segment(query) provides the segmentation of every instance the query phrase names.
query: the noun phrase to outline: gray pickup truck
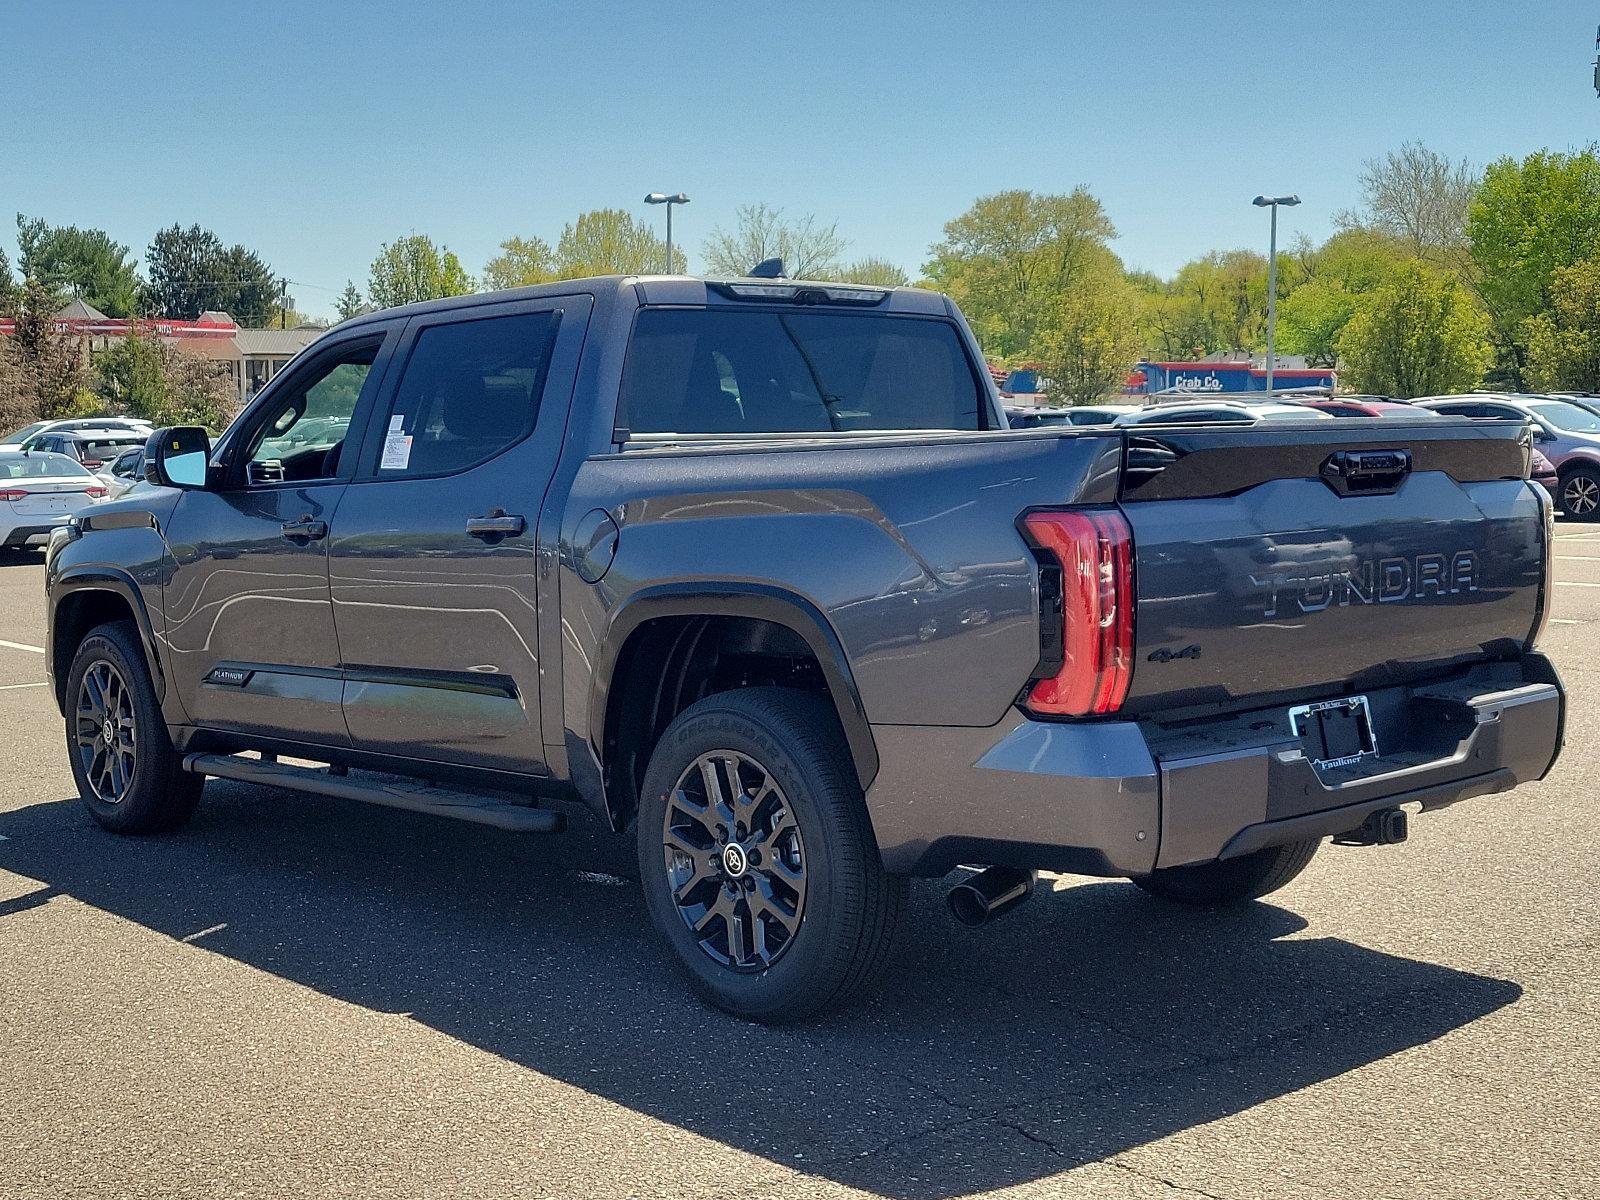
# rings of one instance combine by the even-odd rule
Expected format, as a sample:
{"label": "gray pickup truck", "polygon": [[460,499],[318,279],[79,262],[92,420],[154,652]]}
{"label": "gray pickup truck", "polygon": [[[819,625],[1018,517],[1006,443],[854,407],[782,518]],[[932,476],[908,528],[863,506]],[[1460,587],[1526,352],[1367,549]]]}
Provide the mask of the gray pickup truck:
{"label": "gray pickup truck", "polygon": [[758,1021],[797,1018],[851,997],[882,967],[912,876],[956,876],[951,911],[975,925],[1027,897],[1039,868],[1125,879],[1170,902],[1213,905],[1263,896],[1297,875],[1323,840],[1364,846],[1404,840],[1409,814],[1542,778],[1559,753],[1565,708],[1559,678],[1534,647],[1550,608],[1550,503],[1528,480],[1529,432],[1516,422],[1280,421],[1250,427],[1008,428],[971,332],[945,296],[785,280],[634,277],[584,280],[385,310],[338,326],[288,366],[213,444],[195,427],[159,430],[147,444],[147,482],[56,531],[48,551],[49,669],[81,798],[106,829],[139,834],[180,826],[209,775],[386,804],[535,834],[558,831],[568,801],[633,839],[649,914],[694,987],[715,1005]]}

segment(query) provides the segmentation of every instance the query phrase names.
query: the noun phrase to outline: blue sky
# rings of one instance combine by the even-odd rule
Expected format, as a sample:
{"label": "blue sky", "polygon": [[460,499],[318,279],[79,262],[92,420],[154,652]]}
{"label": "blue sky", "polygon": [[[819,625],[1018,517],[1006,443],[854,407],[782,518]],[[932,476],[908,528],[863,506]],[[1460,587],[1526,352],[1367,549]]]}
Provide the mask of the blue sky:
{"label": "blue sky", "polygon": [[693,202],[675,214],[675,233],[692,257],[708,231],[757,200],[838,222],[853,255],[882,254],[915,274],[943,225],[980,195],[1012,187],[1061,192],[1083,183],[1106,203],[1125,263],[1166,273],[1203,251],[1264,242],[1266,218],[1248,202],[1259,191],[1299,191],[1305,204],[1287,215],[1286,229],[1324,237],[1336,212],[1354,203],[1360,161],[1412,138],[1472,160],[1582,145],[1600,135],[1600,107],[1589,78],[1599,6],[1556,0],[1245,2],[966,3],[600,3],[100,4],[13,5],[0,25],[0,245],[14,253],[13,211],[105,229],[140,253],[158,227],[196,221],[260,251],[286,277],[302,310],[326,313],[347,277],[361,282],[380,243],[415,230],[448,244],[474,272],[508,235],[555,236],[582,209],[618,205],[660,219],[640,202],[646,190],[686,190]]}

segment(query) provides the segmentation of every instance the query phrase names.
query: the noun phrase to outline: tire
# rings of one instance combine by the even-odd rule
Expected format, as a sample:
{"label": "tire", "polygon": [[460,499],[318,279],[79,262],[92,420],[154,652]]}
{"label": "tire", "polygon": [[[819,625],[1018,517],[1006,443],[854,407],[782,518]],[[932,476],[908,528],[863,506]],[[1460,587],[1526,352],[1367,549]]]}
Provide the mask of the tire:
{"label": "tire", "polygon": [[[816,695],[768,686],[712,695],[687,708],[668,727],[654,751],[644,779],[637,822],[637,848],[641,879],[652,921],[700,996],[718,1009],[754,1021],[778,1024],[842,1005],[874,982],[886,964],[890,942],[906,901],[907,880],[885,872],[836,714]],[[736,777],[740,801],[730,803]],[[711,799],[713,780],[723,803]]]}
{"label": "tire", "polygon": [[1320,837],[1271,847],[1231,859],[1159,869],[1147,875],[1133,877],[1132,882],[1148,893],[1168,901],[1196,907],[1217,907],[1261,898],[1287,885],[1305,869],[1321,844]]}
{"label": "tire", "polygon": [[204,782],[201,776],[183,771],[163,720],[137,630],[130,621],[98,625],[81,641],[68,671],[65,694],[67,748],[72,772],[85,806],[102,828],[122,834],[148,834],[173,830],[187,821],[197,804]]}
{"label": "tire", "polygon": [[1577,466],[1561,476],[1558,491],[1558,500],[1563,514],[1572,519],[1587,521],[1600,520],[1600,470],[1590,466]]}

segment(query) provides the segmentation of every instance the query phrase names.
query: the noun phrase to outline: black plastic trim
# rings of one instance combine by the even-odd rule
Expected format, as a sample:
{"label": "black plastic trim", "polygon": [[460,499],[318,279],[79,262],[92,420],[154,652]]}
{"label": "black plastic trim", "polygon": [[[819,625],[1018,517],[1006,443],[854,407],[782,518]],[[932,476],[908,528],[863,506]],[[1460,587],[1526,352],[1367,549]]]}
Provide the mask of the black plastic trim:
{"label": "black plastic trim", "polygon": [[877,775],[879,762],[875,744],[844,648],[822,611],[802,596],[775,586],[731,581],[698,581],[649,586],[633,594],[613,613],[593,675],[589,714],[589,734],[597,756],[604,762],[602,746],[611,683],[622,649],[635,629],[651,619],[676,616],[734,616],[764,620],[787,627],[804,639],[818,660],[849,745],[859,782],[865,790]]}

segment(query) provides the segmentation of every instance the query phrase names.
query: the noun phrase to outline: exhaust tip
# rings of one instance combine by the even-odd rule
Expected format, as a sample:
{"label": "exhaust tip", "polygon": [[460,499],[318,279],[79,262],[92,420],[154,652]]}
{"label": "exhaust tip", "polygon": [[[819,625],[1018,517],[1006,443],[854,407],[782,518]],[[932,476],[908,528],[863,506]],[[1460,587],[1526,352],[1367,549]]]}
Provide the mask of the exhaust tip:
{"label": "exhaust tip", "polygon": [[968,884],[964,883],[952,888],[947,896],[947,904],[952,915],[959,923],[969,927],[979,927],[989,919],[990,907],[979,891]]}
{"label": "exhaust tip", "polygon": [[990,867],[952,887],[947,895],[947,905],[953,917],[967,927],[979,927],[1020,904],[1033,894],[1037,873],[1008,867]]}

